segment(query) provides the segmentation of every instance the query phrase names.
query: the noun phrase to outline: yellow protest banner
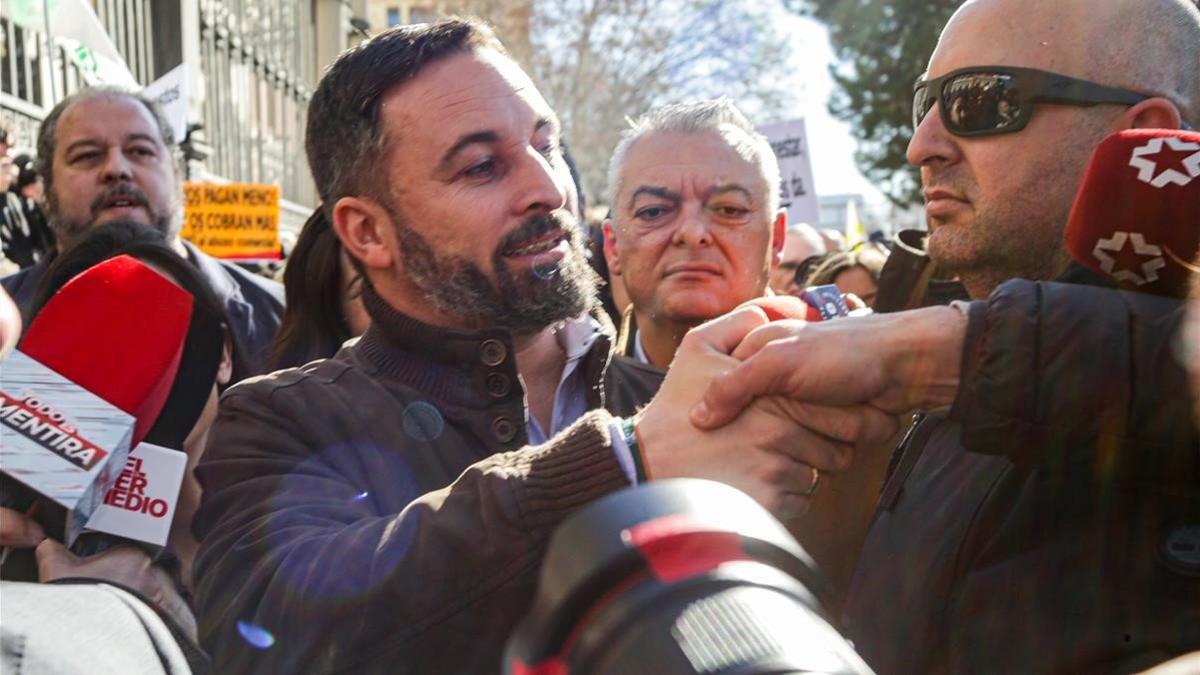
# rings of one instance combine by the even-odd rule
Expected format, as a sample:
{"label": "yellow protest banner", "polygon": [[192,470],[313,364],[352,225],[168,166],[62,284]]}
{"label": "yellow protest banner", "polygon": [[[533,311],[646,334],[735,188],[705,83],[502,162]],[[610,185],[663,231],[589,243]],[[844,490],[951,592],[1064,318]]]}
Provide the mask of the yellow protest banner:
{"label": "yellow protest banner", "polygon": [[239,183],[231,184],[189,183],[184,185],[184,222],[181,235],[207,254],[223,259],[278,259],[280,255],[279,224],[280,218],[280,189],[278,185]]}

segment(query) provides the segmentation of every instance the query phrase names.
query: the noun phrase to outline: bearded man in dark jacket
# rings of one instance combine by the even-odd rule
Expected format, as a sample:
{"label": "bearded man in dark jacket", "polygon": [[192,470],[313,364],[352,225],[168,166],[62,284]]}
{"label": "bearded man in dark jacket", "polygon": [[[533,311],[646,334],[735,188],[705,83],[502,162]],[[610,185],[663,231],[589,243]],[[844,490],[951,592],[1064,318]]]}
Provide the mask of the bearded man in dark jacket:
{"label": "bearded man in dark jacket", "polygon": [[615,418],[600,408],[612,333],[593,310],[594,287],[582,252],[572,182],[559,150],[559,121],[529,79],[484,26],[455,19],[392,29],[343,54],[324,76],[310,103],[306,141],[309,161],[330,222],[364,277],[364,304],[373,321],[365,335],[330,359],[243,383],[226,392],[197,475],[205,493],[193,527],[202,543],[196,565],[201,640],[222,672],[495,672],[505,640],[530,604],[548,537],[556,525],[580,507],[641,477],[707,477],[739,487],[786,521],[804,512],[814,471],[835,471],[847,464],[854,443],[895,428],[883,414],[865,428],[840,426],[856,411],[831,409],[808,422],[824,430],[812,432],[786,414],[786,401],[755,407],[717,434],[701,434],[689,424],[685,411],[713,374],[732,365],[728,353],[747,331],[767,321],[756,307],[739,310],[690,333],[657,397],[634,419]]}
{"label": "bearded man in dark jacket", "polygon": [[11,296],[27,320],[39,283],[59,250],[65,250],[93,226],[117,220],[141,222],[161,232],[175,250],[197,268],[225,308],[237,358],[233,382],[266,371],[267,350],[277,330],[283,310],[283,286],[247,271],[231,262],[213,258],[180,237],[182,225],[182,169],[170,126],[156,103],[138,93],[111,86],[84,88],[58,102],[39,126],[37,172],[44,180],[46,215],[59,247],[30,266],[0,280],[0,284]]}

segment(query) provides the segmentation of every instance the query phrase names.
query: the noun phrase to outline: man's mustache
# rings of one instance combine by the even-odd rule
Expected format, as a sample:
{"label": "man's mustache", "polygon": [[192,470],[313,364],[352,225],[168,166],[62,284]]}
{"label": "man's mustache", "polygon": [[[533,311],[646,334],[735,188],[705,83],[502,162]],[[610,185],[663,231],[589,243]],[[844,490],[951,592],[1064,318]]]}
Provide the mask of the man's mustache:
{"label": "man's mustache", "polygon": [[115,199],[126,199],[135,205],[147,208],[149,207],[149,200],[147,195],[137,187],[131,184],[124,183],[107,188],[101,192],[91,204],[91,212],[94,216],[99,214],[104,209],[106,204]]}
{"label": "man's mustache", "polygon": [[554,232],[561,232],[569,241],[574,242],[579,228],[576,219],[566,212],[553,212],[534,216],[527,219],[517,228],[501,239],[497,248],[498,252],[514,249],[525,243]]}

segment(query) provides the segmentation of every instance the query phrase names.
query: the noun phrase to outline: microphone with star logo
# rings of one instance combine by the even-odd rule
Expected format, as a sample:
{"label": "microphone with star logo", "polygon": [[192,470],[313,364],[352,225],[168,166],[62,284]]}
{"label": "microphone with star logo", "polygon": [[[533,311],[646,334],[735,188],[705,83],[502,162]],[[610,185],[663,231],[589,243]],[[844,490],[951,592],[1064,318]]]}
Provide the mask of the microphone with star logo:
{"label": "microphone with star logo", "polygon": [[1200,272],[1195,262],[1200,245],[1200,133],[1180,130],[1139,129],[1119,132],[1104,139],[1094,153],[1074,203],[1065,232],[1067,248],[1076,262],[1114,281],[1120,288],[1164,296],[1186,298],[1191,276]]}

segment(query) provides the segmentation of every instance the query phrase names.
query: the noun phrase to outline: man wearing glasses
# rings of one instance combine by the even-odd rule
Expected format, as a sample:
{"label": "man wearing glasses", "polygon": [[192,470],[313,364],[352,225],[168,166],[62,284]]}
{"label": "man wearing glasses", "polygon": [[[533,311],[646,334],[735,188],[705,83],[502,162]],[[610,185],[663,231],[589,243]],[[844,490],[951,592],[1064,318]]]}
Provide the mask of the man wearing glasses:
{"label": "man wearing glasses", "polygon": [[921,169],[930,235],[926,248],[941,270],[957,274],[973,299],[986,297],[999,283],[1010,278],[1053,279],[1067,266],[1062,237],[1070,207],[1092,151],[1103,137],[1126,128],[1189,128],[1200,122],[1200,37],[1196,36],[1192,0],[1106,0],[1102,2],[1031,2],[1023,0],[977,0],[965,3],[945,27],[925,76],[915,86],[914,115],[915,132],[908,149],[908,161]]}
{"label": "man wearing glasses", "polygon": [[[1133,672],[1199,643],[1200,579],[1165,568],[1161,558],[1165,513],[1179,513],[1157,489],[1124,486],[1103,470],[1081,477],[1051,463],[1071,451],[1089,456],[1105,451],[1047,441],[1046,448],[1008,448],[1003,455],[976,454],[963,449],[962,433],[983,411],[958,406],[926,415],[898,448],[844,608],[851,637],[865,660],[880,673],[980,672]],[[964,4],[945,27],[925,75],[915,85],[914,126],[907,159],[921,170],[930,233],[926,249],[939,268],[957,275],[973,299],[984,299],[1008,279],[1053,280],[1065,271],[1069,259],[1062,238],[1074,197],[1094,148],[1109,134],[1126,128],[1181,128],[1200,124],[1200,9],[1190,0],[973,0]],[[1024,392],[1033,407],[1040,382],[1022,382],[1016,366],[988,384],[999,404]],[[1078,381],[1080,406],[1100,394]],[[1033,466],[1016,466],[1021,450],[1038,457]],[[987,326],[988,339],[1005,340],[1003,331]],[[1046,359],[1063,345],[1039,344]],[[995,434],[1014,433],[1002,425]]]}

